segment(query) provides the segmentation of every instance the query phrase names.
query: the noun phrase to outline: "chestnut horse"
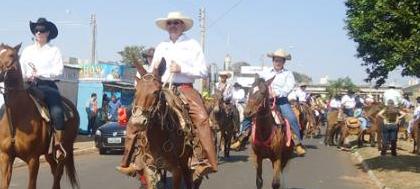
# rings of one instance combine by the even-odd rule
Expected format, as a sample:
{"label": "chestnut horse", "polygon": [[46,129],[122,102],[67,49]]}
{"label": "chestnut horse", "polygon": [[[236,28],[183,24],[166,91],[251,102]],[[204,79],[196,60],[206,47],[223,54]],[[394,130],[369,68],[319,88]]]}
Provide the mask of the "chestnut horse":
{"label": "chestnut horse", "polygon": [[237,109],[231,104],[227,104],[224,102],[222,92],[216,89],[214,96],[215,101],[214,106],[210,114],[214,117],[215,125],[217,125],[221,135],[219,142],[217,146],[218,151],[222,151],[224,154],[224,158],[228,158],[230,155],[230,149],[231,141],[235,134],[239,129],[239,113]]}
{"label": "chestnut horse", "polygon": [[414,121],[413,126],[413,130],[411,134],[413,139],[414,139],[413,150],[412,152],[417,154],[420,155],[420,119],[416,119],[418,120]]}
{"label": "chestnut horse", "polygon": [[142,67],[138,70],[141,76],[141,80],[137,78],[136,92],[133,107],[133,113],[129,120],[128,127],[139,127],[139,132],[137,137],[137,143],[133,157],[136,165],[141,167],[147,182],[147,188],[151,189],[156,188],[159,181],[159,171],[163,170],[167,170],[171,172],[173,177],[172,188],[177,189],[181,188],[182,178],[187,189],[198,188],[200,184],[201,180],[193,184],[192,170],[190,170],[189,161],[193,154],[193,145],[190,140],[190,128],[182,128],[179,118],[176,113],[169,105],[173,97],[167,94],[169,89],[163,87],[161,81],[161,77],[165,71],[166,67],[165,59],[162,58],[159,68],[151,73],[147,73]]}
{"label": "chestnut horse", "polygon": [[291,155],[293,147],[292,145],[286,146],[287,138],[282,127],[278,128],[275,124],[275,121],[272,115],[271,108],[269,87],[274,78],[267,81],[258,78],[254,84],[254,89],[251,89],[249,96],[248,102],[245,108],[244,116],[253,118],[253,123],[252,150],[252,154],[255,159],[257,172],[256,177],[256,185],[258,189],[262,188],[263,184],[262,173],[262,160],[266,158],[271,160],[274,172],[272,183],[272,188],[276,189],[280,188],[280,180],[283,168],[284,168]]}
{"label": "chestnut horse", "polygon": [[365,116],[368,121],[370,125],[370,127],[363,131],[362,130],[361,137],[360,135],[362,141],[364,141],[364,137],[365,135],[369,135],[369,142],[371,147],[375,147],[375,137],[378,142],[378,147],[380,151],[381,145],[381,137],[382,135],[380,131],[380,125],[382,124],[382,120],[381,119],[377,117],[377,115],[384,107],[384,105],[380,103],[376,102],[373,103],[363,108],[363,109]]}
{"label": "chestnut horse", "polygon": [[74,164],[73,145],[78,133],[79,123],[79,116],[76,107],[68,100],[63,97],[63,102],[70,106],[74,116],[68,118],[65,122],[65,131],[63,147],[67,153],[66,157],[63,161],[56,162],[52,154],[48,153],[50,146],[52,130],[52,125],[42,118],[35,104],[29,94],[28,90],[24,88],[24,82],[22,76],[18,53],[21,44],[13,48],[2,44],[0,46],[0,75],[5,85],[3,94],[5,102],[5,112],[0,121],[0,164],[2,176],[1,188],[5,189],[9,187],[12,174],[13,165],[15,158],[19,158],[28,164],[29,172],[29,179],[28,188],[32,189],[36,188],[36,184],[40,162],[39,159],[42,154],[51,166],[51,171],[54,177],[53,188],[56,189],[60,188],[60,181],[65,167],[71,186],[78,189],[79,185]]}

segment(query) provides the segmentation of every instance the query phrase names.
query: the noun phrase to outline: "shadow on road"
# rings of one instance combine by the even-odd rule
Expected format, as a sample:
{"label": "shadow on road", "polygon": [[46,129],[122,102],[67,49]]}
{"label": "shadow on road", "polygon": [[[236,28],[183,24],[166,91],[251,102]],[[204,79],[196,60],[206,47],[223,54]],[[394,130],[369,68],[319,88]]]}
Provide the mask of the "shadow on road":
{"label": "shadow on road", "polygon": [[[369,168],[373,170],[380,170],[378,171],[385,170],[392,170],[400,172],[409,172],[420,173],[420,157],[418,156],[399,155],[395,157],[391,156],[387,155],[389,156],[380,156],[368,159],[365,159],[364,162],[368,164]],[[359,168],[363,168],[362,164],[358,164]]]}
{"label": "shadow on road", "polygon": [[305,145],[304,147],[308,149],[317,149],[319,148],[315,145]]}
{"label": "shadow on road", "polygon": [[249,158],[249,156],[245,155],[231,155],[230,157],[226,158],[220,158],[219,165],[226,163],[241,162],[247,162]]}

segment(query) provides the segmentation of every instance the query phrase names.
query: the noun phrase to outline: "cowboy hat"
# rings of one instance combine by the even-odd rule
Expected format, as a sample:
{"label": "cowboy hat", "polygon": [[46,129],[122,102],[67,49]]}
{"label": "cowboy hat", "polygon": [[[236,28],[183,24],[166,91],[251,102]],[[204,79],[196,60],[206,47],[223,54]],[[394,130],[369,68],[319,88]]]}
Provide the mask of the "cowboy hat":
{"label": "cowboy hat", "polygon": [[160,28],[164,30],[168,30],[166,29],[167,23],[167,21],[172,20],[180,20],[184,23],[185,27],[184,31],[190,30],[193,25],[193,21],[192,19],[188,17],[183,15],[181,12],[176,11],[174,12],[169,12],[166,18],[160,18],[156,19],[156,25]]}
{"label": "cowboy hat", "polygon": [[290,53],[287,52],[282,49],[278,49],[275,51],[267,54],[267,56],[272,58],[274,57],[278,57],[285,58],[287,60],[291,60],[291,57]]}
{"label": "cowboy hat", "polygon": [[309,84],[306,82],[301,82],[299,85],[299,87],[301,87],[305,86],[305,87]]}
{"label": "cowboy hat", "polygon": [[223,75],[228,77],[229,79],[231,77],[231,73],[228,71],[220,71],[219,74],[219,76],[223,76]]}
{"label": "cowboy hat", "polygon": [[30,21],[30,29],[33,35],[37,34],[36,33],[36,26],[40,26],[38,25],[44,26],[46,31],[49,31],[48,40],[50,40],[56,38],[58,34],[58,30],[55,24],[49,21],[45,18],[41,17],[42,18],[37,18],[39,19],[35,22]]}

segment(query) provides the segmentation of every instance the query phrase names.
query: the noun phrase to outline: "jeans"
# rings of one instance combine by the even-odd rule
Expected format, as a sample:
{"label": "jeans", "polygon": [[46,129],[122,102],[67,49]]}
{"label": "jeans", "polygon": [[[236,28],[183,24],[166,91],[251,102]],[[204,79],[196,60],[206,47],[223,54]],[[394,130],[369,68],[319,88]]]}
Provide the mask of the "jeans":
{"label": "jeans", "polygon": [[348,115],[346,116],[353,117],[354,116],[354,112],[352,108],[344,108],[343,110],[344,114]]}
{"label": "jeans", "polygon": [[293,132],[297,137],[296,140],[294,137],[294,141],[295,145],[297,145],[301,143],[302,138],[298,121],[295,114],[292,110],[292,108],[287,98],[286,97],[282,97],[277,99],[276,104],[281,113],[288,121],[290,125]]}
{"label": "jeans", "polygon": [[37,88],[42,91],[45,97],[44,101],[47,105],[51,116],[52,122],[53,125],[56,130],[64,130],[64,114],[62,101],[60,93],[59,94],[58,88],[54,81],[44,80],[37,80]]}
{"label": "jeans", "polygon": [[388,146],[392,141],[396,141],[397,139],[397,132],[398,128],[396,124],[383,124],[382,127],[382,143],[383,147],[388,147]]}
{"label": "jeans", "polygon": [[240,131],[241,133],[247,130],[248,129],[250,129],[252,125],[252,118],[250,117],[244,117],[243,121],[242,122],[240,127]]}

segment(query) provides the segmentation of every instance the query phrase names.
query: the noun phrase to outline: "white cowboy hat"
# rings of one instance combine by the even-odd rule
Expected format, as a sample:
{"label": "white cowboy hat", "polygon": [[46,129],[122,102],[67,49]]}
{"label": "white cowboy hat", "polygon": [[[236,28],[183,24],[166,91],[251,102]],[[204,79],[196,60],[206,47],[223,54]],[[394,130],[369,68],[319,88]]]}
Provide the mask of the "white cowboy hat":
{"label": "white cowboy hat", "polygon": [[308,83],[306,82],[301,82],[299,85],[299,87],[306,86],[308,86]]}
{"label": "white cowboy hat", "polygon": [[228,71],[220,71],[219,74],[219,76],[225,75],[226,76],[229,78],[231,77],[231,73]]}
{"label": "white cowboy hat", "polygon": [[287,60],[291,60],[291,56],[290,53],[289,53],[282,49],[278,49],[274,52],[268,53],[267,56],[270,57],[281,57],[286,59]]}
{"label": "white cowboy hat", "polygon": [[181,12],[176,11],[174,12],[169,12],[166,18],[160,18],[156,19],[156,25],[160,28],[164,30],[168,30],[166,29],[167,23],[167,21],[172,20],[180,20],[185,24],[185,28],[184,31],[190,30],[193,25],[193,21],[192,19],[188,17],[183,15]]}

